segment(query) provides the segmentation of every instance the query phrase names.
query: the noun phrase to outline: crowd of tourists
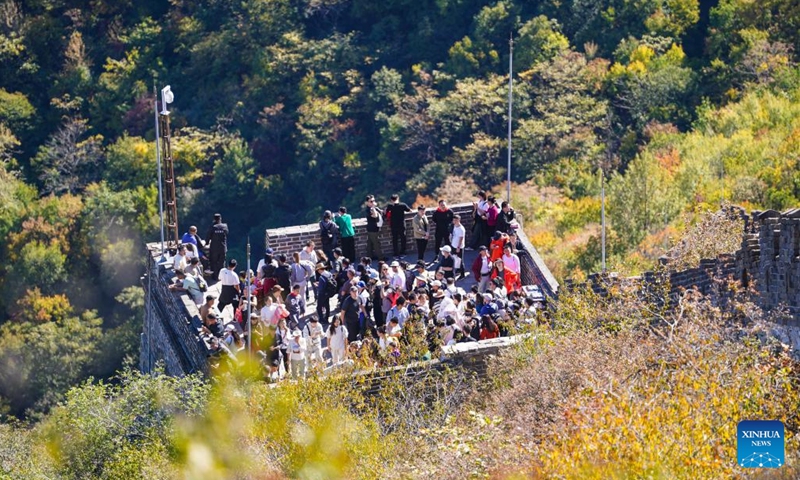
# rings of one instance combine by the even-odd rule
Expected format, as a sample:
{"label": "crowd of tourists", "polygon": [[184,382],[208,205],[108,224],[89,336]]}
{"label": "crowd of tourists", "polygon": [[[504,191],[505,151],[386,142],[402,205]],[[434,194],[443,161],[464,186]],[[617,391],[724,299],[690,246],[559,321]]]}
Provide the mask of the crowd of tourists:
{"label": "crowd of tourists", "polygon": [[[267,248],[254,273],[239,270],[235,259],[226,260],[228,228],[217,213],[205,239],[198,237],[196,227],[190,227],[173,259],[177,281],[172,288],[188,293],[199,307],[202,334],[216,357],[236,363],[250,342],[268,370],[269,378],[303,377],[312,369],[322,370],[356,363],[368,366],[391,366],[410,359],[428,359],[438,356],[443,346],[502,337],[535,319],[538,299],[528,295],[522,284],[515,212],[505,201],[499,205],[493,197],[481,191],[473,205],[471,230],[468,234],[459,216],[442,199],[429,219],[424,206],[418,206],[410,226],[416,246],[416,261],[406,259],[406,213],[413,210],[394,194],[386,208],[380,208],[372,195],[365,199],[364,215],[367,221],[367,255],[356,258],[353,219],[344,206],[335,214],[327,210],[319,223],[320,245],[310,239],[300,251],[286,255]],[[386,223],[391,229],[393,256],[382,256],[379,233]],[[219,298],[209,294],[204,275],[220,283]],[[465,265],[464,250],[476,250],[478,254],[470,265]],[[425,257],[431,235],[435,257],[427,263]],[[471,276],[475,281],[457,283],[460,279]]]}

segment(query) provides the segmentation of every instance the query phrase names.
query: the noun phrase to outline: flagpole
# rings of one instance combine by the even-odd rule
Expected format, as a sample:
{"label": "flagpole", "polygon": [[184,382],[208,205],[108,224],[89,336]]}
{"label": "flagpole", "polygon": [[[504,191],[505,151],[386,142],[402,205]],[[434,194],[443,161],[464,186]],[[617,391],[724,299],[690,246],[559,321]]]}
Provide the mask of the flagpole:
{"label": "flagpole", "polygon": [[510,51],[509,62],[509,90],[508,97],[509,95],[508,104],[508,141],[507,180],[507,202],[510,203],[511,181],[512,155],[512,105],[513,97],[512,99],[513,85],[513,34],[511,34],[509,42]]}
{"label": "flagpole", "polygon": [[158,197],[159,205],[160,231],[161,249],[162,255],[165,251],[165,238],[164,223],[163,204],[162,181],[162,172],[159,141],[160,141],[160,133],[158,111],[158,98],[157,89],[154,83],[154,91],[155,99],[154,103],[155,109],[155,129],[156,155],[158,172],[157,176],[158,180]]}

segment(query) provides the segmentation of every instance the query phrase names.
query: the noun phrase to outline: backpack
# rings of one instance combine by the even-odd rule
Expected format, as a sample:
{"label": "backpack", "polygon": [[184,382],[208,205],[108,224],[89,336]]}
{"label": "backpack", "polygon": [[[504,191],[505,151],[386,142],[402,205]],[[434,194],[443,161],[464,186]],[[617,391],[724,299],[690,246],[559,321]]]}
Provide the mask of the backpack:
{"label": "backpack", "polygon": [[304,282],[306,278],[306,272],[304,267],[297,263],[293,263],[291,269],[290,281],[292,286],[296,284]]}
{"label": "backpack", "polygon": [[324,222],[320,222],[320,227],[322,240],[323,244],[337,245],[336,232],[337,234],[337,225],[333,222],[329,222],[327,228]]}
{"label": "backpack", "polygon": [[327,281],[325,288],[325,293],[330,299],[338,294],[338,285],[336,280],[333,276],[329,274],[329,275],[325,276]]}

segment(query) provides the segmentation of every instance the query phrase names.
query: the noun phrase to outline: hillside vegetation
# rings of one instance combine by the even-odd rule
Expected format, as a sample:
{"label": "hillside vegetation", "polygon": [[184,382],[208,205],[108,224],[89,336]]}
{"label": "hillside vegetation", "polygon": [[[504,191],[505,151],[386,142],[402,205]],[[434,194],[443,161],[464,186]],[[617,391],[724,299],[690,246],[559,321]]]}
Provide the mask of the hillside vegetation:
{"label": "hillside vegetation", "polygon": [[[579,292],[563,295],[551,325],[532,330],[533,337],[494,360],[485,380],[473,380],[457,372],[446,372],[421,380],[389,379],[378,396],[365,395],[362,388],[347,379],[328,377],[270,387],[246,369],[220,374],[210,385],[193,376],[181,379],[124,372],[116,385],[88,383],[70,391],[66,400],[31,430],[0,425],[0,457],[8,478],[253,478],[571,478],[580,479],[638,478],[693,479],[750,478],[797,479],[798,444],[796,436],[800,406],[797,357],[768,333],[761,310],[740,298],[721,308],[687,293],[673,312],[658,303],[618,290],[605,299]],[[771,473],[741,470],[736,463],[736,425],[740,419],[779,419],[786,425],[786,466]]]}

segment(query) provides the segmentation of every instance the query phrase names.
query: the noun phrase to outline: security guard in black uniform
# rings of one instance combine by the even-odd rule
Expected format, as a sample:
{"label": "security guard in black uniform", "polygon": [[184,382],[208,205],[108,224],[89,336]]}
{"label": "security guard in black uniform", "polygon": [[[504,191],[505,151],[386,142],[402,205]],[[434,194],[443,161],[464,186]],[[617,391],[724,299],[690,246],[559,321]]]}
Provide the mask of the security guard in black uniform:
{"label": "security guard in black uniform", "polygon": [[206,241],[209,246],[209,254],[210,268],[213,272],[213,279],[217,279],[221,270],[224,266],[226,257],[227,247],[228,225],[222,222],[222,215],[218,213],[214,215],[214,224],[209,228]]}

